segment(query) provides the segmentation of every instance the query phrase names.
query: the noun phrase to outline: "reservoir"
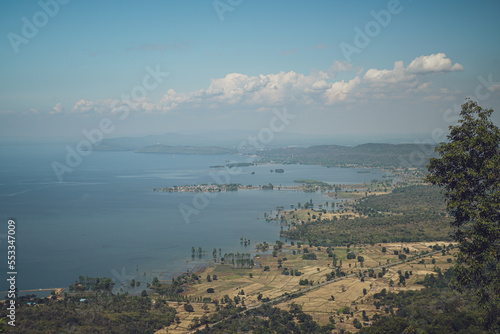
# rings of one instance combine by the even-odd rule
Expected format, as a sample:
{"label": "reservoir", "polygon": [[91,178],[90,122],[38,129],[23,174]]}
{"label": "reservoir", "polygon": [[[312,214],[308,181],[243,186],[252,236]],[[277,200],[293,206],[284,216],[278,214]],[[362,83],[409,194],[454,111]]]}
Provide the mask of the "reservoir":
{"label": "reservoir", "polygon": [[[141,282],[140,291],[155,276],[165,280],[194,267],[205,264],[215,248],[223,254],[233,252],[252,252],[256,243],[265,241],[271,243],[280,238],[280,223],[265,221],[264,213],[274,217],[277,207],[288,209],[311,200],[317,205],[333,200],[323,193],[307,193],[291,190],[241,190],[202,197],[204,201],[195,198],[199,194],[184,192],[180,193],[154,192],[152,188],[214,183],[214,174],[225,170],[209,167],[238,162],[248,162],[250,157],[238,155],[188,155],[142,154],[131,152],[91,152],[70,172],[64,174],[63,183],[59,181],[51,166],[54,161],[64,163],[66,151],[63,146],[34,145],[30,146],[0,146],[0,247],[7,253],[7,223],[10,218],[16,221],[16,248],[17,288],[21,290],[66,287],[81,276],[110,277],[124,290],[131,279]],[[241,167],[238,173],[231,173],[229,182],[257,186],[271,183],[275,186],[293,186],[296,179],[312,179],[335,184],[349,184],[369,182],[373,179],[381,179],[385,172],[378,170],[364,170],[349,168],[330,168],[306,165],[267,165]],[[200,259],[191,257],[191,247],[201,247],[207,254]],[[181,207],[195,209],[187,221]],[[7,259],[0,262],[1,271],[7,273]],[[1,280],[0,291],[7,291],[7,280]],[[242,237],[252,242],[246,248],[240,241]],[[283,173],[270,172],[276,169],[284,169]]]}

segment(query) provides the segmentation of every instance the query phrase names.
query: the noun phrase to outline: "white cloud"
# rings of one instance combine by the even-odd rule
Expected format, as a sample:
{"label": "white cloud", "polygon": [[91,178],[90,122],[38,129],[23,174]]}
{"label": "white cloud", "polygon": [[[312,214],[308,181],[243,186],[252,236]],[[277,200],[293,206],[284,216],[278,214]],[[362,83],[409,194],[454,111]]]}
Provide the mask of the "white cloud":
{"label": "white cloud", "polygon": [[80,99],[80,100],[76,102],[72,109],[72,112],[79,113],[85,113],[94,112],[94,109],[95,103],[91,101],[83,100],[85,99]]}
{"label": "white cloud", "polygon": [[[437,74],[446,72],[464,70],[463,66],[457,63],[453,65],[451,60],[443,53],[439,53],[430,55],[418,57],[411,61],[409,65],[405,67],[403,61],[395,61],[393,69],[370,69],[366,71],[363,77],[364,82],[368,84],[373,88],[379,89],[377,94],[381,94],[380,89],[385,89],[386,91],[384,96],[394,96],[400,92],[413,93],[428,93],[430,82],[422,83],[419,82],[419,75],[431,73]],[[443,94],[448,95],[449,92],[442,92]],[[404,97],[402,94],[398,97]]]}
{"label": "white cloud", "polygon": [[487,88],[490,92],[499,91],[500,89],[500,84],[496,83],[494,84],[493,84],[487,87]]}
{"label": "white cloud", "polygon": [[[395,61],[392,69],[379,69],[373,68],[366,70],[352,67],[349,63],[336,61],[330,68],[320,71],[313,71],[308,75],[291,71],[251,76],[241,73],[230,73],[223,77],[212,79],[206,88],[185,92],[179,92],[170,88],[158,102],[146,100],[126,105],[119,100],[107,99],[92,101],[82,99],[75,103],[70,112],[84,114],[92,113],[103,114],[123,114],[123,108],[127,108],[131,111],[151,113],[160,112],[179,112],[200,110],[207,111],[221,111],[236,112],[240,110],[261,111],[284,105],[311,110],[320,110],[339,103],[370,103],[370,101],[424,97],[431,94],[438,96],[452,96],[449,90],[431,89],[432,81],[420,82],[422,73],[433,73],[437,75],[463,67],[458,64],[454,64],[442,53],[417,57],[406,67],[402,61]],[[57,104],[51,113],[63,112],[62,104]]]}
{"label": "white cloud", "polygon": [[285,104],[289,102],[301,104],[307,104],[312,103],[312,98],[320,95],[334,84],[327,81],[332,76],[324,72],[317,72],[310,75],[305,75],[291,71],[265,75],[253,76],[249,76],[239,73],[231,73],[222,78],[212,79],[209,88],[187,93],[177,93],[172,89],[165,94],[161,102],[162,110],[168,111],[177,108],[184,109],[187,105],[200,104],[222,104],[230,106],[245,107],[258,107],[269,105]]}
{"label": "white cloud", "polygon": [[[421,84],[414,90],[417,91],[427,91],[431,88],[432,82],[425,82]],[[440,91],[445,94],[449,93],[448,89],[443,89],[443,87]]]}
{"label": "white cloud", "polygon": [[[333,65],[323,73],[329,77],[334,78],[335,78],[338,73],[343,72],[347,72],[351,70],[353,65],[352,64],[345,61],[335,61]],[[324,72],[319,72],[322,73]]]}
{"label": "white cloud", "polygon": [[414,59],[407,68],[408,72],[413,73],[418,73],[420,74],[438,72],[461,71],[465,69],[461,64],[457,63],[452,65],[452,61],[443,53],[439,53],[426,56],[423,55]]}
{"label": "white cloud", "polygon": [[94,113],[99,114],[123,114],[125,108],[130,111],[134,111],[149,112],[157,110],[158,106],[146,100],[139,102],[134,103],[132,100],[130,103],[121,102],[120,100],[110,99],[103,99],[94,101],[84,100],[86,99],[81,99],[75,103],[71,110],[72,113],[83,114],[90,114]]}
{"label": "white cloud", "polygon": [[64,112],[65,110],[61,103],[57,103],[52,109],[50,112],[50,114],[59,114]]}
{"label": "white cloud", "polygon": [[383,84],[392,83],[397,83],[410,81],[415,79],[415,75],[408,72],[404,66],[403,61],[396,61],[392,70],[384,69],[380,70],[376,69],[370,69],[365,73],[364,78],[367,82],[376,84],[379,83]]}
{"label": "white cloud", "polygon": [[322,105],[344,100],[348,92],[357,84],[357,80],[346,82],[329,82],[340,72],[348,72],[352,65],[345,62],[335,62],[327,71],[317,71],[307,75],[293,71],[254,76],[249,76],[239,73],[231,73],[221,78],[212,79],[208,88],[188,93],[178,93],[171,89],[164,96],[160,103],[162,111],[167,111],[178,109],[186,109],[190,106],[202,106],[207,104],[215,108],[216,105],[234,106],[240,108],[264,108],[271,105],[275,106],[290,103],[304,105],[318,104]]}
{"label": "white cloud", "polygon": [[361,80],[357,75],[355,78],[345,83],[344,80],[333,83],[331,87],[324,92],[324,96],[326,105],[331,105],[337,102],[340,102],[346,100],[352,90],[358,86]]}

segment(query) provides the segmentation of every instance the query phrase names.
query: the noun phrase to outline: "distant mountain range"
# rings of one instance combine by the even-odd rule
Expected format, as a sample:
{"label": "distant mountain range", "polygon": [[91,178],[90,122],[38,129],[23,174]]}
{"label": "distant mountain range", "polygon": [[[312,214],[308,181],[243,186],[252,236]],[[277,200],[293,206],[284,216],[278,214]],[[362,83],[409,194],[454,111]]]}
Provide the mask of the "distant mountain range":
{"label": "distant mountain range", "polygon": [[104,140],[100,145],[96,146],[94,150],[107,151],[133,151],[139,153],[174,154],[215,155],[243,153],[260,155],[263,162],[271,162],[289,164],[311,164],[327,166],[354,166],[377,167],[396,167],[400,166],[415,167],[423,167],[428,163],[428,159],[435,156],[434,145],[426,144],[402,144],[370,143],[353,146],[329,145],[315,145],[300,147],[296,146],[290,147],[273,148],[262,150],[250,150],[246,152],[242,152],[237,149],[237,145],[224,147],[212,144],[215,140],[205,140],[206,146],[199,145],[199,138],[187,135],[168,134],[168,135],[141,137],[137,138],[129,137],[109,139]]}
{"label": "distant mountain range", "polygon": [[[159,145],[172,146],[191,146],[195,147],[208,146],[215,146],[236,149],[244,142],[248,142],[250,138],[258,138],[259,131],[245,130],[223,130],[219,131],[194,132],[189,134],[169,133],[158,135],[151,135],[139,137],[131,137],[109,138],[104,139],[102,143],[94,148],[96,150],[111,150],[115,151],[124,150],[137,150],[142,149],[147,146]],[[376,137],[372,136],[358,134],[348,135],[311,135],[281,132],[275,134],[272,141],[263,145],[266,149],[270,149],[291,146],[307,147],[321,145],[325,143],[335,143],[339,145],[350,146],[359,145],[368,142],[400,143],[405,142],[411,142],[419,137],[415,135],[403,136],[380,136]]]}

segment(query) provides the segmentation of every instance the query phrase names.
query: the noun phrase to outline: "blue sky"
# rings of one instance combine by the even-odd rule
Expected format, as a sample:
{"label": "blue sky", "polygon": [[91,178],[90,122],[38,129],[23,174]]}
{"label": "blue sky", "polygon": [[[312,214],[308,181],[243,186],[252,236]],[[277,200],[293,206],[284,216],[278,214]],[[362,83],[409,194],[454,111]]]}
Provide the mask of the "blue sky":
{"label": "blue sky", "polygon": [[[79,137],[84,129],[97,128],[103,118],[111,118],[116,126],[109,137],[155,134],[170,132],[191,133],[230,129],[259,130],[268,125],[275,108],[296,116],[284,131],[303,134],[344,135],[359,133],[376,136],[406,134],[418,134],[423,138],[428,137],[436,127],[446,129],[451,123],[446,111],[462,103],[468,95],[485,107],[500,109],[500,26],[498,1],[304,1],[217,0],[213,1],[106,1],[58,0],[25,1],[5,0],[0,3],[0,130],[2,137]],[[149,78],[146,96],[132,100],[127,117],[123,120],[124,95],[145,90],[144,81],[150,70],[169,72],[156,82]],[[370,43],[355,43],[358,30],[367,35]],[[357,51],[346,56],[345,46],[354,47]],[[26,21],[38,30],[34,33],[25,27]],[[384,20],[378,22],[372,13],[379,13]],[[497,110],[494,121],[500,121]]]}

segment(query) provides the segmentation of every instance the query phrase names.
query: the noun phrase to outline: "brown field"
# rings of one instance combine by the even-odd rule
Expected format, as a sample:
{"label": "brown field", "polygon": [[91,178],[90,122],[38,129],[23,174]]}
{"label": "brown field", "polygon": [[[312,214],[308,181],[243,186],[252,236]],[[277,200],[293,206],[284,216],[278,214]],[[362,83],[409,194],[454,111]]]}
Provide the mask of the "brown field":
{"label": "brown field", "polygon": [[[341,270],[349,274],[389,264],[387,273],[381,278],[371,278],[366,275],[364,283],[356,276],[347,277],[336,282],[330,282],[306,292],[301,296],[276,305],[281,308],[286,308],[293,302],[302,306],[304,311],[309,314],[322,325],[328,323],[331,315],[336,320],[338,329],[354,330],[351,316],[348,321],[343,314],[337,316],[337,310],[348,305],[354,313],[353,317],[362,320],[361,314],[364,309],[370,318],[377,312],[382,315],[383,310],[377,310],[373,304],[373,295],[385,288],[389,291],[396,291],[424,288],[415,283],[424,278],[426,274],[433,272],[434,266],[444,269],[448,268],[454,263],[448,263],[446,259],[453,258],[454,251],[443,256],[441,252],[423,257],[425,264],[419,264],[420,258],[412,261],[400,263],[399,257],[393,254],[395,250],[402,251],[403,248],[409,248],[410,252],[407,256],[417,255],[424,251],[432,251],[431,247],[436,244],[446,245],[450,243],[438,242],[427,243],[391,243],[350,247],[350,250],[364,257],[363,268],[357,259],[346,260],[347,247],[336,247],[334,251],[339,261],[343,260]],[[243,289],[244,303],[248,308],[262,304],[256,298],[260,294],[271,299],[281,296],[285,293],[296,293],[311,286],[299,286],[299,280],[304,279],[313,280],[313,286],[326,282],[326,274],[332,271],[332,264],[325,247],[310,247],[306,245],[300,248],[286,244],[276,258],[270,255],[260,256],[255,261],[263,267],[257,266],[252,269],[234,269],[229,265],[218,264],[208,268],[202,273],[199,283],[191,283],[184,294],[193,297],[208,297],[219,300],[226,294],[232,299]],[[183,303],[171,302],[168,304],[177,308],[181,324],[173,324],[168,329],[168,333],[178,333],[188,331],[188,327],[195,316],[199,318],[204,314],[210,315],[215,309],[214,304],[208,304],[209,310],[202,310],[203,303],[191,303],[196,311],[188,314],[183,308]],[[403,286],[389,286],[389,281],[399,282],[397,270],[414,272]],[[286,276],[282,274],[282,269],[278,269],[278,259],[288,259],[282,263],[283,268],[296,269],[302,272],[301,276]],[[302,260],[302,253],[293,255],[292,251],[302,251],[305,247],[317,255],[317,260]],[[218,276],[216,281],[208,282],[205,277],[209,274]],[[206,292],[209,287],[216,291],[210,294]],[[269,272],[262,270],[266,266],[270,266]],[[363,295],[363,288],[367,288],[367,296]],[[386,247],[386,253],[382,253],[382,247]],[[167,333],[166,329],[156,333]],[[435,264],[431,264],[431,259],[435,259]],[[333,294],[335,301],[330,300]],[[376,269],[375,274],[382,270]]]}

